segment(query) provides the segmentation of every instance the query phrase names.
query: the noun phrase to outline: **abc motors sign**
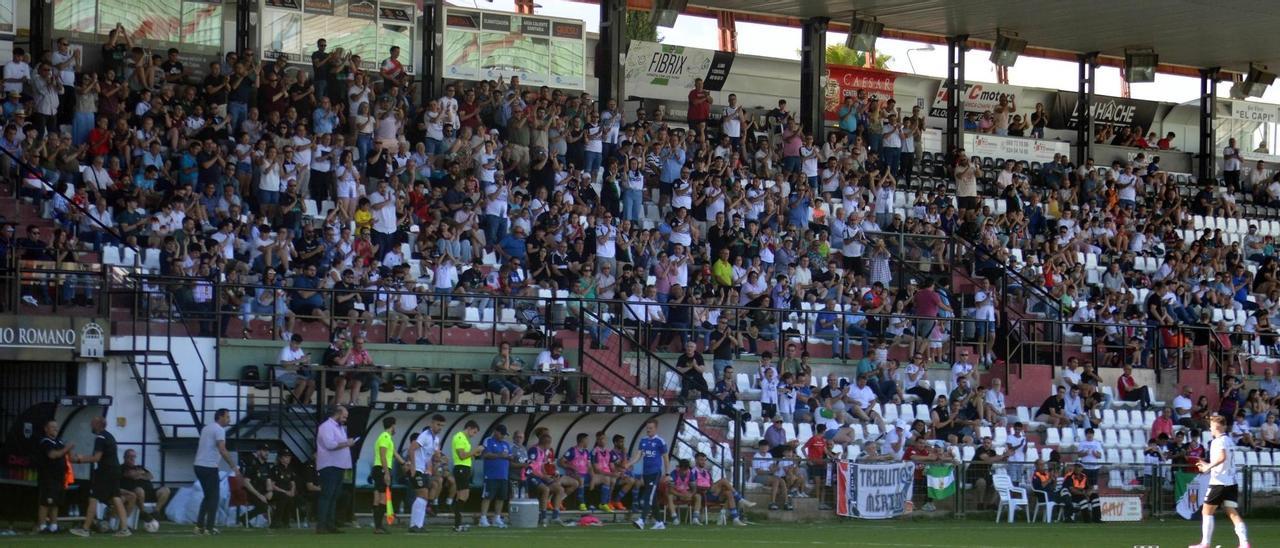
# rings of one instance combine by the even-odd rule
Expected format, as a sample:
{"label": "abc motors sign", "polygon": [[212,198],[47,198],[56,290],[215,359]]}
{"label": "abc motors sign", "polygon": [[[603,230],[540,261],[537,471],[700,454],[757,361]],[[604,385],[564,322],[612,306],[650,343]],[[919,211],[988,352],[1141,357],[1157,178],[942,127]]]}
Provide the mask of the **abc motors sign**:
{"label": "abc motors sign", "polygon": [[101,359],[105,354],[107,336],[105,326],[107,322],[89,318],[63,317],[39,317],[0,315],[0,359],[32,361],[70,361],[84,359]]}

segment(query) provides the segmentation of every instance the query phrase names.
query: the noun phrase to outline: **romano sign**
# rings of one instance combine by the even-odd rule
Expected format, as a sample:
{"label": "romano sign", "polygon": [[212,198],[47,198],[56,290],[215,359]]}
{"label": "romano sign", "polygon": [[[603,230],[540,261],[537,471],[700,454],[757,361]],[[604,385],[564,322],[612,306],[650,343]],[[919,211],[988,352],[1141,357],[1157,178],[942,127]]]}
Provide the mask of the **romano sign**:
{"label": "romano sign", "polygon": [[0,320],[0,360],[63,362],[67,361],[100,359],[104,357],[107,343],[107,322],[101,319],[78,317],[1,315]]}

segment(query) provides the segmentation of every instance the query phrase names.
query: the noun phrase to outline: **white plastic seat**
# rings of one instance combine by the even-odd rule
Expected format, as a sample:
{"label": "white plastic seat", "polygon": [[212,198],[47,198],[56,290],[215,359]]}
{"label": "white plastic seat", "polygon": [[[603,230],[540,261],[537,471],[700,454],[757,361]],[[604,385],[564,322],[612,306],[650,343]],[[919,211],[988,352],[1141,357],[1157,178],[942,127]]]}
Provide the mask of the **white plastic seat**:
{"label": "white plastic seat", "polygon": [[1013,486],[1010,476],[1004,474],[996,474],[992,476],[994,487],[1000,497],[1000,501],[995,519],[998,524],[1001,513],[1007,511],[1007,517],[1008,523],[1013,523],[1016,512],[1022,510],[1029,524],[1032,519],[1030,503],[1026,489]]}
{"label": "white plastic seat", "polygon": [[117,246],[108,245],[103,246],[102,261],[105,264],[115,266],[122,266],[120,248]]}

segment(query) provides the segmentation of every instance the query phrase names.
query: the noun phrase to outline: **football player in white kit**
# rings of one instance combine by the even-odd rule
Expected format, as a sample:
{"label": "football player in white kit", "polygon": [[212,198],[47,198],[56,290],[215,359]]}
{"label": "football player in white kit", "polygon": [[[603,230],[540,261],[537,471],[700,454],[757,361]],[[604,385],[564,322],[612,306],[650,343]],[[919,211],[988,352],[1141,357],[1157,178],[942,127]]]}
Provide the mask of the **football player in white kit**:
{"label": "football player in white kit", "polygon": [[416,496],[412,504],[409,533],[423,533],[428,507],[429,489],[434,457],[438,454],[440,445],[438,437],[444,427],[445,419],[442,415],[436,414],[431,419],[429,426],[420,433],[412,442],[409,454],[409,458],[405,464],[410,470],[413,475],[412,480]]}
{"label": "football player in white kit", "polygon": [[1234,444],[1228,433],[1229,427],[1225,416],[1215,415],[1210,418],[1211,431],[1214,437],[1209,446],[1208,460],[1198,462],[1197,466],[1200,472],[1209,474],[1209,488],[1202,507],[1202,538],[1200,543],[1188,548],[1208,548],[1211,544],[1216,510],[1221,505],[1233,523],[1239,542],[1239,548],[1249,548],[1246,525],[1237,510],[1238,489],[1234,459],[1232,452]]}

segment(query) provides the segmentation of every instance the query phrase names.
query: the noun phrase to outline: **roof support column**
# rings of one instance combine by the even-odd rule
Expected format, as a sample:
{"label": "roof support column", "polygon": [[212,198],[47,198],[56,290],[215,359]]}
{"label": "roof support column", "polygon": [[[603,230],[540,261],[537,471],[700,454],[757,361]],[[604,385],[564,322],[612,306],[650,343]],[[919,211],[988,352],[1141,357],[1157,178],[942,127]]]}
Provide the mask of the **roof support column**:
{"label": "roof support column", "polygon": [[737,52],[736,13],[731,11],[719,11],[717,15],[719,46],[719,51],[732,52]]}
{"label": "roof support column", "polygon": [[968,49],[967,42],[968,35],[959,35],[947,38],[948,61],[947,66],[947,78],[944,84],[947,90],[947,106],[945,144],[945,154],[950,154],[956,149],[963,146],[963,135],[964,103],[962,99],[965,87],[965,53]]}
{"label": "roof support column", "polygon": [[423,4],[423,21],[421,35],[422,66],[417,69],[422,78],[421,91],[421,104],[425,105],[444,94],[442,73],[443,61],[442,49],[436,45],[443,42],[442,28],[444,21],[444,0],[426,0]]}
{"label": "roof support column", "polygon": [[626,33],[627,0],[600,0],[600,20],[599,45],[596,51],[597,58],[595,62],[596,74],[599,81],[599,87],[597,95],[598,104],[605,105],[611,99],[617,100],[620,106],[625,97],[624,88],[623,56],[626,52],[628,44]]}
{"label": "roof support column", "polygon": [[1215,127],[1214,115],[1216,110],[1216,92],[1220,69],[1219,67],[1200,69],[1200,78],[1199,140],[1198,169],[1197,174],[1201,182],[1213,180],[1216,174]]}
{"label": "roof support column", "polygon": [[256,30],[256,27],[251,24],[251,14],[256,8],[256,3],[251,0],[236,0],[236,10],[235,17],[236,37],[234,46],[236,52],[243,52],[249,48],[251,44],[251,30]]}
{"label": "roof support column", "polygon": [[824,91],[820,80],[826,75],[825,51],[826,47],[826,34],[830,19],[825,17],[814,17],[804,21],[802,32],[801,64],[801,108],[801,123],[806,131],[814,136],[815,141],[821,142],[825,139],[823,130],[824,110]]}
{"label": "roof support column", "polygon": [[1076,165],[1085,165],[1086,161],[1090,154],[1093,133],[1093,117],[1091,116],[1092,100],[1095,90],[1095,78],[1098,59],[1098,51],[1078,55],[1079,75],[1079,82],[1076,108],[1078,115],[1077,119],[1076,144],[1077,148],[1075,161]]}

